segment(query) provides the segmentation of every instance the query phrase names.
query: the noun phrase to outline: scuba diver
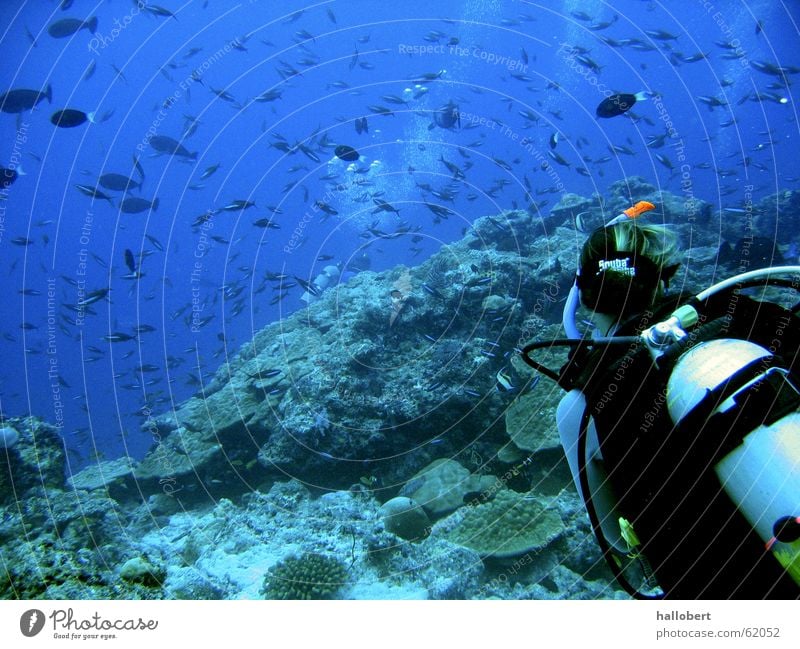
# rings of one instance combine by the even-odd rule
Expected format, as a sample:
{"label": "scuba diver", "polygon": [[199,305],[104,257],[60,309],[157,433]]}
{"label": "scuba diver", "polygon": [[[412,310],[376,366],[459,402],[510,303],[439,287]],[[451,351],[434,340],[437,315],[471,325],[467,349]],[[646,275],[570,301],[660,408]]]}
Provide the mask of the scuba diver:
{"label": "scuba diver", "polygon": [[[800,599],[800,301],[790,309],[741,294],[744,288],[800,290],[800,265],[750,271],[719,283],[690,298],[665,293],[677,269],[677,237],[664,226],[642,225],[634,219],[655,207],[644,200],[593,232],[583,246],[576,280],[564,307],[564,326],[568,339],[532,343],[523,349],[523,359],[567,390],[556,411],[559,433],[576,486],[583,499],[597,540],[615,577],[630,595],[643,599],[730,599]],[[570,347],[568,361],[557,373],[531,358],[532,351],[555,346]],[[574,321],[579,304],[591,313],[592,335],[582,335]]]}

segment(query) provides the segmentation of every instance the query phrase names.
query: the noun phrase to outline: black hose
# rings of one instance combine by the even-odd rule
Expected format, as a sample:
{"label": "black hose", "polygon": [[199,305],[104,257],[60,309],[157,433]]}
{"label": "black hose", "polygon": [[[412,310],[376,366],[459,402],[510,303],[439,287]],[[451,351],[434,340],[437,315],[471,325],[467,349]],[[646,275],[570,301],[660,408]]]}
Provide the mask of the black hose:
{"label": "black hose", "polygon": [[530,352],[546,347],[568,347],[577,348],[584,345],[591,346],[625,344],[629,345],[634,342],[640,339],[635,336],[621,336],[619,337],[611,337],[591,339],[573,339],[569,338],[565,339],[557,339],[550,341],[541,341],[529,344],[522,349],[521,355],[525,363],[554,381],[559,382],[559,373],[533,360],[530,356]]}

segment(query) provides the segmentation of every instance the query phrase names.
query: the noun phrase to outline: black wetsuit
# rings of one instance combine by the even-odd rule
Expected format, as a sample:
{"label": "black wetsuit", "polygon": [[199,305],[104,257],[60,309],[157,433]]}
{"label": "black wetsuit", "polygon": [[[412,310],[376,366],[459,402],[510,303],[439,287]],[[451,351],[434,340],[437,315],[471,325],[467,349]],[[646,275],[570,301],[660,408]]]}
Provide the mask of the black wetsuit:
{"label": "black wetsuit", "polygon": [[[748,409],[754,416],[740,425],[721,425],[720,419],[695,418],[675,427],[669,415],[665,388],[673,365],[665,361],[657,368],[646,349],[622,344],[575,352],[562,370],[560,383],[566,390],[579,389],[586,395],[587,406],[598,432],[600,448],[621,515],[633,523],[644,553],[668,599],[727,599],[800,598],[800,588],[783,569],[721,487],[713,466],[765,419],[757,404]],[[770,350],[781,339],[772,364],[790,370],[796,386],[800,384],[800,317],[777,305],[727,293],[697,306],[706,322],[692,330],[692,339],[675,351],[675,357],[701,342],[722,338],[748,340]],[[615,332],[615,336],[633,335],[668,316],[676,305],[670,301],[653,313],[631,319]]]}

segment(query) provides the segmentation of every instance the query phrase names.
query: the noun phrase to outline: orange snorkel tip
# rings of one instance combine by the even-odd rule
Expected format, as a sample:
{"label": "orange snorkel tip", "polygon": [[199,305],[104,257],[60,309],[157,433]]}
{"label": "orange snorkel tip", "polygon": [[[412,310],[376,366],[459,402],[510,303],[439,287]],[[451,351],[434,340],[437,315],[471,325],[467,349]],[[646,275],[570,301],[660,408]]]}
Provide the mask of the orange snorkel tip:
{"label": "orange snorkel tip", "polygon": [[647,201],[639,201],[633,206],[621,212],[630,218],[634,219],[638,217],[642,214],[649,211],[655,209],[655,205]]}
{"label": "orange snorkel tip", "polygon": [[609,227],[621,222],[625,221],[628,219],[634,219],[647,212],[655,209],[655,205],[647,201],[640,201],[631,207],[625,210],[606,224],[605,227]]}

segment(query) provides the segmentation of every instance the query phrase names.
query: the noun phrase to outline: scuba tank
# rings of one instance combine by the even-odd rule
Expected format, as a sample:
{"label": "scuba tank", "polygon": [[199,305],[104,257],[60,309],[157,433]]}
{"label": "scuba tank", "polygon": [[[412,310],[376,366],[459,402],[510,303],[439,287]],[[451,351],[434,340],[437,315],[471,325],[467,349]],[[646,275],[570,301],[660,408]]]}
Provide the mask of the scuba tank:
{"label": "scuba tank", "polygon": [[[577,298],[567,300],[564,320],[569,339],[530,344],[522,350],[523,360],[567,389],[579,387],[587,398],[577,441],[580,488],[595,534],[613,573],[630,595],[639,598],[795,598],[800,596],[800,376],[797,365],[800,303],[790,310],[737,295],[741,287],[775,285],[797,289],[800,284],[780,279],[781,275],[800,275],[800,266],[763,269],[739,275],[706,290],[635,335],[582,339],[573,324]],[[595,426],[610,488],[616,496],[620,535],[628,544],[628,561],[604,538],[588,480],[586,450],[591,421]],[[571,381],[531,359],[533,350],[556,345],[568,346],[586,361],[578,379]],[[759,334],[756,322],[769,323],[769,332]],[[735,304],[733,315],[725,304]]]}

